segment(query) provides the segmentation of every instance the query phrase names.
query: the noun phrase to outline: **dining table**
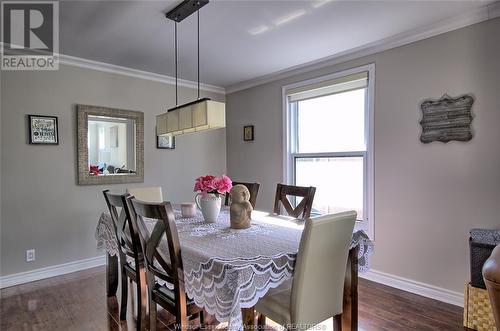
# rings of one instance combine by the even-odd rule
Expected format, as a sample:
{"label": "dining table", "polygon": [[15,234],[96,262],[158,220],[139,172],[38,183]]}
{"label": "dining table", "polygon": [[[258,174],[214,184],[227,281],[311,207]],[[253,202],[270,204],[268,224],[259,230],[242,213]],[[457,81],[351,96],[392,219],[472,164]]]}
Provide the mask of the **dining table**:
{"label": "dining table", "polygon": [[[255,327],[255,305],[271,288],[275,288],[292,278],[302,232],[305,221],[286,216],[255,210],[251,213],[251,227],[244,229],[231,229],[230,224],[229,207],[223,206],[216,222],[206,222],[199,209],[194,217],[183,217],[180,210],[180,205],[173,205],[174,215],[180,243],[186,293],[189,298],[220,322],[228,322],[228,330],[241,330]],[[358,272],[365,272],[369,270],[369,258],[373,251],[373,245],[360,221],[356,223],[349,249],[344,286],[342,324],[343,330],[358,330]],[[98,221],[95,235],[98,247],[106,250],[107,263],[106,272],[106,287],[108,296],[115,296],[118,284],[118,260],[119,252],[113,222],[108,212],[103,212]],[[146,226],[151,232],[156,220],[145,219]],[[159,248],[168,255],[168,247],[165,237]]]}

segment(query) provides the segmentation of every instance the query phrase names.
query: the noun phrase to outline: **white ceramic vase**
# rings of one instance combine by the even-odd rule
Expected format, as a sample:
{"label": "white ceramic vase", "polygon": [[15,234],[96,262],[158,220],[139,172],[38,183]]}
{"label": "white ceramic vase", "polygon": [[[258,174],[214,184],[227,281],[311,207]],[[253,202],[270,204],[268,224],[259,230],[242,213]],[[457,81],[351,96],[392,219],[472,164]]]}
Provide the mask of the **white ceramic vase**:
{"label": "white ceramic vase", "polygon": [[205,221],[213,223],[217,222],[218,216],[220,212],[221,206],[221,198],[214,194],[207,194],[204,196],[200,193],[196,195],[195,200],[197,206],[201,211]]}

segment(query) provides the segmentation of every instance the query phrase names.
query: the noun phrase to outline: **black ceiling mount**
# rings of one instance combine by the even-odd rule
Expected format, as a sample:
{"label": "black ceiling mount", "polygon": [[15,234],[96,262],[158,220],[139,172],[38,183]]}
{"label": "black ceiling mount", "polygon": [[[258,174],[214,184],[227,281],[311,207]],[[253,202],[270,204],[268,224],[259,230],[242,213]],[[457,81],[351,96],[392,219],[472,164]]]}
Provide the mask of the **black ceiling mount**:
{"label": "black ceiling mount", "polygon": [[200,103],[211,100],[210,98],[203,98],[193,101],[177,106],[179,105],[177,105],[174,107],[167,110],[167,112],[173,111],[177,109],[183,108],[189,106],[199,103]]}
{"label": "black ceiling mount", "polygon": [[180,22],[201,8],[205,5],[209,3],[209,0],[185,0],[177,6],[172,10],[165,14],[165,17],[172,20],[176,22]]}

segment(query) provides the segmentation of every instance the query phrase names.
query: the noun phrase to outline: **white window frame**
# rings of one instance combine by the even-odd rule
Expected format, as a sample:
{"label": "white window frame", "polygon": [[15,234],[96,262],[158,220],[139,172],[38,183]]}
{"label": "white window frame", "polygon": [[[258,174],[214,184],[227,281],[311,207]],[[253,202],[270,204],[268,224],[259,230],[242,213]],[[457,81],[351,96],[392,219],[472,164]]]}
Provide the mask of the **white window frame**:
{"label": "white window frame", "polygon": [[[366,221],[368,226],[368,235],[373,241],[375,237],[374,200],[374,155],[373,151],[374,135],[374,115],[375,83],[375,64],[373,63],[358,67],[311,79],[283,86],[282,91],[283,119],[283,183],[294,184],[295,180],[295,164],[294,159],[298,156],[302,157],[315,156],[322,157],[355,156],[363,156],[365,161],[364,172],[365,181],[364,182],[364,221]],[[366,89],[365,124],[365,137],[366,151],[341,152],[325,153],[294,153],[293,146],[295,146],[296,126],[288,98],[288,92],[289,90],[320,83],[325,81],[363,72],[368,72],[368,85]]]}

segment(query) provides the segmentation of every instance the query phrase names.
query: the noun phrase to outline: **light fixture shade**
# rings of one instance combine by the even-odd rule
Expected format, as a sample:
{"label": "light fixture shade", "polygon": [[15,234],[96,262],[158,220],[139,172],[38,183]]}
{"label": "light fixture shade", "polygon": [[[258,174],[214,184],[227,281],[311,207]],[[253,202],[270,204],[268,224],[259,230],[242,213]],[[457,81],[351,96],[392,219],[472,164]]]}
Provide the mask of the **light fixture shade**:
{"label": "light fixture shade", "polygon": [[205,99],[198,102],[192,103],[177,107],[159,115],[156,118],[156,127],[158,136],[167,135],[173,136],[195,132],[203,131],[221,128],[225,127],[225,103]]}

